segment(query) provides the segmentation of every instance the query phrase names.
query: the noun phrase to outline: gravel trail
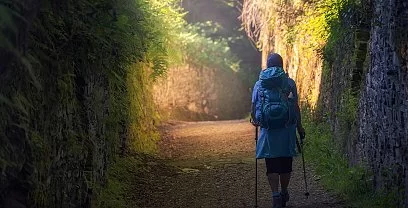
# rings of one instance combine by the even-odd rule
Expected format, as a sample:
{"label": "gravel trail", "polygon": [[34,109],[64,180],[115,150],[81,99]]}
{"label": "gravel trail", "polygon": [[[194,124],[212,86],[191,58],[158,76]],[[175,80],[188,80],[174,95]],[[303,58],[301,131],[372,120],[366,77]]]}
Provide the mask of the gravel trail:
{"label": "gravel trail", "polygon": [[[153,168],[150,177],[148,193],[142,201],[143,207],[156,208],[162,207],[171,208],[214,208],[218,207],[223,208],[254,207],[255,203],[254,193],[255,185],[254,133],[255,129],[246,120],[236,120],[234,121],[194,122],[169,122],[162,126],[162,139],[159,143],[161,162],[156,164],[158,168]],[[288,208],[321,208],[325,207],[338,208],[345,206],[322,188],[309,169],[307,171],[310,197],[306,200],[304,187],[301,157],[297,157],[294,161],[294,170],[289,190],[291,198],[287,205]],[[266,167],[263,160],[258,160],[258,208],[267,208],[272,207],[271,192],[265,176]],[[159,164],[166,164],[166,168],[161,168]]]}

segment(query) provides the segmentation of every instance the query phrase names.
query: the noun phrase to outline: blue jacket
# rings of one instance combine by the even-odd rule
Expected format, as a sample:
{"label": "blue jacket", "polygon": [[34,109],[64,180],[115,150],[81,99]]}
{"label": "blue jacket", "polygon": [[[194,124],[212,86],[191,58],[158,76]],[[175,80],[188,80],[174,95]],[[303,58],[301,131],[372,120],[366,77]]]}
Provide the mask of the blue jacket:
{"label": "blue jacket", "polygon": [[[291,157],[296,156],[296,124],[292,124],[285,128],[279,129],[268,129],[260,128],[260,133],[257,144],[256,149],[256,159],[266,158],[287,157]],[[260,95],[258,94],[258,90],[260,86],[260,81],[257,81],[253,89],[252,100],[252,105],[254,106],[259,105],[260,101]],[[296,85],[293,79],[289,78],[289,85],[290,91],[294,97],[297,103],[298,97]]]}

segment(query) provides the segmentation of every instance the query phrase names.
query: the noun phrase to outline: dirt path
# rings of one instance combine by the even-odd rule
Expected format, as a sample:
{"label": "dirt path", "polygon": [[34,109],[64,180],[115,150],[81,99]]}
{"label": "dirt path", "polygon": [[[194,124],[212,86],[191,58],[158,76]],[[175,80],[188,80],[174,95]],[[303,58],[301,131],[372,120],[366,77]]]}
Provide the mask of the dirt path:
{"label": "dirt path", "polygon": [[[143,207],[157,208],[161,207],[176,208],[183,207],[195,208],[201,207],[210,208],[221,207],[225,208],[254,207],[255,162],[254,157],[254,128],[244,120],[237,121],[207,122],[177,122],[169,123],[164,126],[163,139],[160,144],[161,156],[169,167],[164,170],[157,168],[151,179],[151,188],[147,191],[149,197],[143,200]],[[345,207],[332,197],[317,184],[309,170],[309,188],[310,196],[307,200],[304,195],[304,188],[301,162],[300,157],[295,160],[293,177],[289,189],[291,197],[287,207],[307,207],[311,208],[322,207]],[[260,208],[271,207],[271,193],[265,175],[265,169],[263,160],[258,161],[258,204]]]}

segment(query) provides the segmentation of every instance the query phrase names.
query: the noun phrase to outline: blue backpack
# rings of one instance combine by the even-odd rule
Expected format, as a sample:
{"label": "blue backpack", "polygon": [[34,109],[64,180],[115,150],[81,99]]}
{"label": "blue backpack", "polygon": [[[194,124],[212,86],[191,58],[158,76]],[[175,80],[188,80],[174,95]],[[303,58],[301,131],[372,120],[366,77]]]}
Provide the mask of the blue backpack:
{"label": "blue backpack", "polygon": [[278,129],[287,127],[290,124],[294,123],[295,118],[294,111],[294,99],[288,97],[291,91],[290,88],[288,75],[284,71],[282,67],[271,67],[267,69],[262,71],[259,78],[258,99],[254,111],[255,120],[262,128],[271,129]]}

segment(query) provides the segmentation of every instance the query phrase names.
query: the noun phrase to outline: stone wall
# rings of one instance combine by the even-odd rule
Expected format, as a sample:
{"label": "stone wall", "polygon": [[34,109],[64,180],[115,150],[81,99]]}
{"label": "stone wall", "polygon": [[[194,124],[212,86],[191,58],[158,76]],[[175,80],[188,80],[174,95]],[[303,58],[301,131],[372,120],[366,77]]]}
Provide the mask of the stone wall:
{"label": "stone wall", "polygon": [[248,114],[250,107],[250,91],[244,87],[243,82],[240,80],[235,72],[219,69],[212,69],[191,65],[186,65],[169,69],[166,76],[157,80],[154,87],[154,96],[155,102],[164,118],[195,121],[196,120],[207,120],[236,119],[243,118]]}
{"label": "stone wall", "polygon": [[[145,114],[129,121],[129,110],[139,111],[140,107],[151,103],[144,100],[137,104],[138,109],[129,106],[129,91],[123,82],[126,74],[114,67],[120,64],[116,54],[112,54],[112,48],[100,48],[99,40],[95,43],[85,33],[91,34],[91,26],[95,25],[104,18],[79,23],[84,30],[77,29],[71,30],[72,22],[76,22],[86,9],[72,1],[54,1],[20,0],[22,1],[0,2],[1,18],[0,43],[0,195],[0,207],[9,208],[13,207],[23,208],[27,207],[52,208],[90,207],[107,181],[107,169],[117,154],[120,146],[125,147],[124,138],[129,135],[126,130],[132,124],[147,126],[144,121],[152,121],[152,112],[143,108]],[[137,91],[137,95],[147,97],[149,92]],[[132,74],[142,74],[144,80],[151,80],[149,76],[138,72]],[[110,19],[110,15],[105,8],[98,14],[106,14]],[[130,138],[133,142],[139,138]],[[118,49],[117,53],[123,53]]]}
{"label": "stone wall", "polygon": [[339,24],[331,28],[329,38],[322,51],[308,49],[309,37],[300,35],[296,39],[289,43],[284,28],[289,28],[296,24],[287,18],[292,15],[292,19],[296,19],[295,8],[286,7],[287,10],[279,11],[268,37],[264,37],[263,52],[264,64],[267,53],[271,51],[280,53],[283,57],[285,66],[291,77],[295,78],[302,103],[310,107],[314,113],[315,119],[329,122],[334,133],[334,141],[348,158],[351,164],[361,164],[374,173],[373,184],[379,190],[385,189],[396,192],[405,199],[403,206],[408,206],[408,191],[404,191],[408,186],[408,100],[408,5],[408,1],[400,0],[383,1],[377,0],[366,0],[359,6],[355,5],[342,11],[339,18]]}
{"label": "stone wall", "polygon": [[408,191],[402,192],[408,188],[408,70],[408,2],[401,0],[382,1],[378,0],[372,1],[373,7],[373,15],[371,31],[370,56],[371,60],[366,77],[360,103],[360,115],[359,119],[360,123],[358,142],[362,159],[373,170],[375,186],[379,188],[386,186],[397,190],[401,194],[405,194],[405,206],[408,206]]}
{"label": "stone wall", "polygon": [[[19,110],[0,103],[1,108],[15,113],[16,118],[25,128],[14,126],[12,122],[1,126],[6,132],[5,137],[1,137],[1,164],[5,167],[0,178],[0,207],[90,207],[94,192],[106,182],[106,173],[109,159],[113,157],[112,149],[116,148],[107,137],[109,132],[106,121],[109,115],[110,97],[108,93],[108,82],[107,77],[95,71],[82,70],[80,74],[76,74],[76,79],[70,78],[56,80],[52,79],[46,79],[40,84],[49,87],[47,91],[51,96],[46,95],[33,89],[32,93],[17,92],[14,87],[2,91],[6,97],[14,97],[21,93],[34,102],[34,108],[30,109],[25,121]],[[25,85],[14,79],[0,79],[2,89],[15,84],[21,86]],[[8,68],[3,74],[5,78],[11,75],[17,79],[22,77]],[[46,76],[57,77],[53,72],[48,72]],[[61,81],[70,85],[61,85]],[[7,143],[11,138],[13,142]],[[68,87],[72,90],[65,91]],[[17,99],[12,102],[19,102]]]}

